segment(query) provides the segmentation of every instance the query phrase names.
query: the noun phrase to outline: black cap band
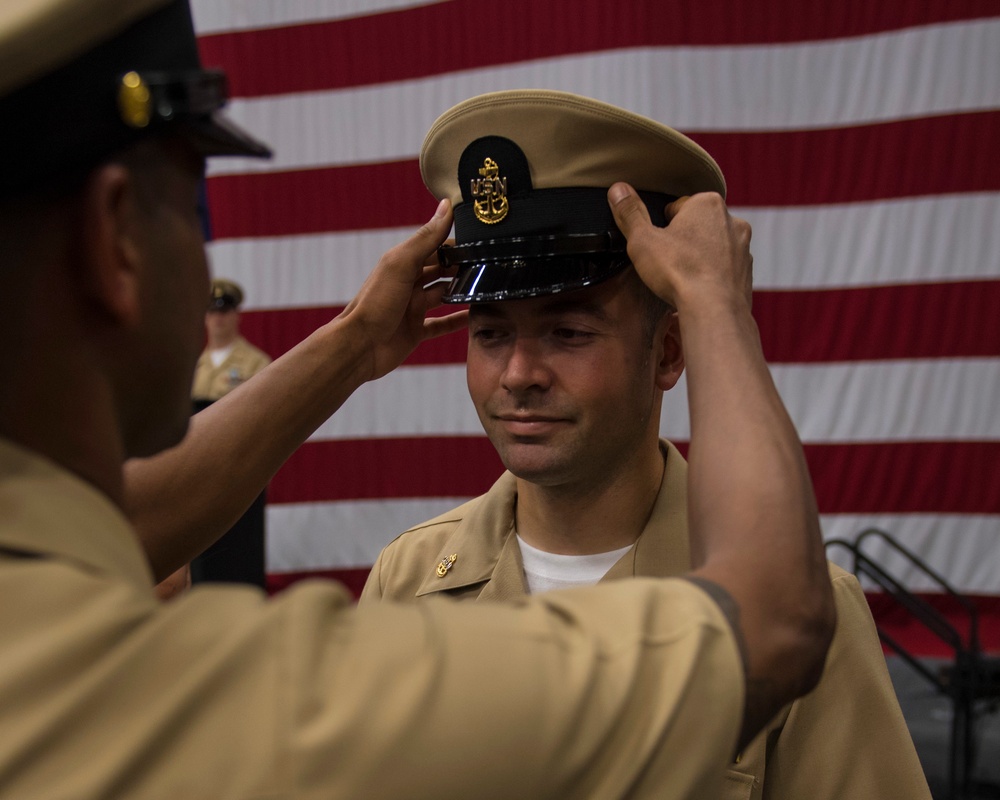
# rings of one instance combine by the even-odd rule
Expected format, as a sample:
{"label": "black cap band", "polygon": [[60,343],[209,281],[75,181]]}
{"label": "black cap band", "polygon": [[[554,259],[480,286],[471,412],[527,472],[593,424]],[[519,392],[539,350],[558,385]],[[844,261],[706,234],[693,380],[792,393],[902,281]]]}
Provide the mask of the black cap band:
{"label": "black cap band", "polygon": [[[524,229],[534,235],[512,235],[471,242],[466,241],[469,229],[481,234],[484,227],[475,217],[472,204],[463,204],[455,210],[456,240],[464,243],[439,248],[439,262],[445,266],[456,266],[460,269],[442,299],[447,303],[487,302],[525,298],[579,289],[608,279],[628,265],[627,242],[615,225],[605,189],[569,188],[535,191],[512,202],[504,221],[490,228],[491,233],[510,221],[503,233]],[[666,226],[665,208],[675,197],[653,192],[639,192],[654,225]]]}
{"label": "black cap band", "polygon": [[[484,225],[476,216],[474,203],[462,203],[454,209],[456,241],[461,243],[482,240],[488,235],[491,240],[532,235],[573,235],[617,230],[608,201],[606,188],[585,188],[536,189],[526,196],[510,199],[508,212],[502,220],[489,226]],[[640,198],[644,201],[653,224],[662,227],[666,225],[665,206],[677,198],[668,195],[651,192],[639,192]]]}

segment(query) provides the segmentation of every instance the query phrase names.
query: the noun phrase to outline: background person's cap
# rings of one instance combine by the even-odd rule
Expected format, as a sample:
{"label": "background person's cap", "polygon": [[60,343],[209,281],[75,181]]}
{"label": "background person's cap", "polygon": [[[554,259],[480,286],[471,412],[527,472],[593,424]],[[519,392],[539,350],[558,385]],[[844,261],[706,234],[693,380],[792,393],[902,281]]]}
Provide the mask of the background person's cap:
{"label": "background person's cap", "polygon": [[211,280],[209,310],[220,311],[239,308],[243,301],[244,295],[242,288],[236,282],[226,279],[219,278]]}
{"label": "background person's cap", "polygon": [[188,0],[21,0],[0,4],[0,178],[0,196],[9,196],[42,185],[50,179],[86,170],[143,137],[165,133],[179,133],[202,155],[270,156],[270,150],[219,113],[228,98],[224,73],[201,68]]}
{"label": "background person's cap", "polygon": [[480,95],[457,105],[439,117],[425,137],[420,158],[422,179],[437,199],[449,198],[454,206],[456,245],[440,249],[441,262],[460,268],[444,298],[447,303],[484,302],[551,294],[577,289],[605,280],[628,266],[624,239],[616,227],[607,200],[607,189],[617,181],[627,181],[639,192],[656,224],[665,225],[664,207],[677,197],[711,190],[725,196],[725,180],[715,160],[695,142],[663,124],[605,103],[570,93],[540,90],[513,90]]}

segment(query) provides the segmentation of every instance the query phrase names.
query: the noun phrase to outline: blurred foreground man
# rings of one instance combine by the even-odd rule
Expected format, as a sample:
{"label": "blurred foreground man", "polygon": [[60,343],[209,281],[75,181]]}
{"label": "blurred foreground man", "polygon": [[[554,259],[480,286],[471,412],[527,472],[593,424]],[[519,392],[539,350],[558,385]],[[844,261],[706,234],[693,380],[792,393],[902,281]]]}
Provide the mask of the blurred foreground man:
{"label": "blurred foreground man", "polygon": [[[425,321],[443,291],[431,285],[444,274],[434,254],[452,225],[448,203],[411,239],[386,254],[344,313],[201,415],[184,441],[208,280],[196,202],[206,155],[264,155],[267,150],[218,116],[225,94],[221,76],[201,70],[186,2],[26,0],[0,5],[0,159],[0,355],[7,370],[0,388],[0,755],[0,796],[15,798],[354,798],[715,797],[724,762],[783,705],[815,685],[832,632],[834,615],[816,514],[799,442],[766,372],[748,305],[749,231],[710,197],[677,209],[669,232],[653,230],[628,186],[617,186],[610,195],[639,273],[657,294],[678,307],[692,376],[691,525],[699,566],[684,579],[634,581],[529,599],[514,608],[432,604],[355,610],[342,587],[318,582],[295,588],[273,602],[253,587],[198,587],[163,605],[153,597],[153,580],[182,565],[198,535],[138,535],[123,511],[144,519],[157,502],[195,508],[214,492],[204,470],[227,458],[255,495],[277,456],[362,383],[395,368],[421,339],[464,325],[464,314]],[[218,444],[259,414],[278,422],[254,428],[257,460]],[[155,454],[166,452],[123,473],[124,459]],[[303,394],[283,417],[284,393]]]}
{"label": "blurred foreground man", "polygon": [[[443,251],[460,268],[444,301],[470,303],[467,384],[482,424],[508,471],[482,496],[404,533],[384,549],[371,573],[361,600],[425,601],[440,597],[485,601],[513,600],[545,591],[638,576],[669,577],[686,573],[699,558],[689,547],[689,517],[699,512],[684,457],[658,434],[664,393],[676,386],[688,357],[691,380],[702,366],[694,357],[683,308],[676,314],[638,279],[604,199],[605,188],[622,179],[638,188],[650,215],[664,225],[663,209],[678,196],[702,192],[726,193],[721,170],[704,150],[671,128],[606,104],[562,92],[508,91],[475,97],[446,112],[430,129],[420,161],[430,191],[455,203],[457,245]],[[812,694],[784,708],[726,770],[722,798],[917,800],[930,795],[892,686],[866,601],[855,577],[830,564],[839,623],[820,684]],[[728,487],[720,483],[720,494],[700,501],[730,503]],[[744,434],[738,426],[733,429],[733,460]]]}

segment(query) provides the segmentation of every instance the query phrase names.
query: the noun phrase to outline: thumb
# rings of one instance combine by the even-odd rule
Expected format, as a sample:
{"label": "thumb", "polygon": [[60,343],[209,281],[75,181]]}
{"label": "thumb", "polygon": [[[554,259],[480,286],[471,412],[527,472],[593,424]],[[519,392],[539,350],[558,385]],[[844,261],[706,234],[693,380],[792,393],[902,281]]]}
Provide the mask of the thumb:
{"label": "thumb", "polygon": [[640,199],[633,188],[627,183],[619,182],[610,187],[608,197],[614,219],[618,227],[627,239],[631,239],[635,232],[651,225],[650,218],[644,203]]}
{"label": "thumb", "polygon": [[452,219],[451,212],[451,205],[449,199],[442,199],[439,203],[432,218],[419,229],[411,238],[414,245],[428,255],[434,251],[446,238],[451,228]]}
{"label": "thumb", "polygon": [[385,253],[366,283],[374,280],[396,282],[410,286],[422,276],[425,263],[436,250],[438,246],[444,242],[451,228],[452,219],[450,202],[446,199],[440,201],[432,218],[408,238]]}

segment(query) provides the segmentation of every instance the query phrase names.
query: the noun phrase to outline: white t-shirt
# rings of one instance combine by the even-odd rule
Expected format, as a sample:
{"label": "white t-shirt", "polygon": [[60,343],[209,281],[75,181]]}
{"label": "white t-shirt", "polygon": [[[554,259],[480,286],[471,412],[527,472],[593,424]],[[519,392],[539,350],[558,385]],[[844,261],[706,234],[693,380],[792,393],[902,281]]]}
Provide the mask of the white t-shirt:
{"label": "white t-shirt", "polygon": [[529,594],[534,594],[550,590],[593,585],[599,582],[615,563],[630,549],[631,545],[608,552],[588,555],[574,555],[554,554],[537,549],[528,544],[518,534],[517,539],[520,550]]}
{"label": "white t-shirt", "polygon": [[233,350],[234,346],[230,345],[226,347],[210,350],[209,355],[214,367],[217,367],[223,363]]}

